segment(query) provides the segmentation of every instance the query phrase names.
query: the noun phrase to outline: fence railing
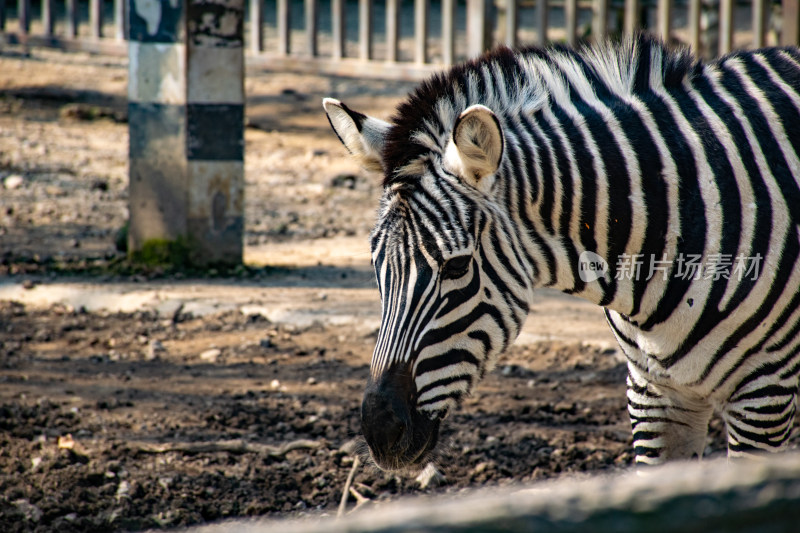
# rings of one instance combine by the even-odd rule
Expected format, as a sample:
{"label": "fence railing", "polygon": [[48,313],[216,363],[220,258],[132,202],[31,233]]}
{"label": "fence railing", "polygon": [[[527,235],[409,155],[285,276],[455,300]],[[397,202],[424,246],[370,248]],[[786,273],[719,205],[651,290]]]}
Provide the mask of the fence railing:
{"label": "fence railing", "polygon": [[[251,63],[277,69],[314,71],[334,74],[415,78],[439,68],[476,55],[496,44],[519,45],[613,38],[644,29],[670,41],[686,43],[703,56],[711,57],[740,48],[752,48],[772,44],[797,44],[800,36],[800,8],[795,0],[381,0],[247,0],[246,43]],[[126,16],[131,0],[0,0],[0,42],[125,54]]]}

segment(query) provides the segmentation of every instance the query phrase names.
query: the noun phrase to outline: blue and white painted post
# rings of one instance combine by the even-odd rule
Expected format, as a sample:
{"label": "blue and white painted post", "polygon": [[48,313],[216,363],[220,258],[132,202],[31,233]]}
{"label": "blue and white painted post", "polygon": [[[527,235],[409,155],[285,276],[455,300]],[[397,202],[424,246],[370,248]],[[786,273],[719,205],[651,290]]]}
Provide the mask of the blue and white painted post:
{"label": "blue and white painted post", "polygon": [[243,26],[244,0],[129,0],[129,50],[130,216],[128,236],[129,251],[134,256],[153,245],[184,251],[192,265],[241,264],[244,223],[244,153]]}

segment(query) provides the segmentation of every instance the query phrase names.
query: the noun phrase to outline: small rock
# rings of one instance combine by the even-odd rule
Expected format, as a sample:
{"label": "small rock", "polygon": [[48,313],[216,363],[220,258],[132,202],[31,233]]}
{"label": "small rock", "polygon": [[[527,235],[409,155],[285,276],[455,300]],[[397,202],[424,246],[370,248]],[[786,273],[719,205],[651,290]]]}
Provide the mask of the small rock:
{"label": "small rock", "polygon": [[272,389],[276,389],[280,388],[281,384],[279,380],[275,379],[273,379],[270,384],[270,386]]}
{"label": "small rock", "polygon": [[148,345],[147,350],[145,354],[145,360],[151,361],[157,359],[161,353],[165,352],[167,350],[164,346],[160,341],[156,340],[151,340]]}
{"label": "small rock", "polygon": [[489,467],[489,463],[487,462],[480,462],[475,466],[473,470],[474,474],[479,474],[483,472]]}
{"label": "small rock", "polygon": [[5,188],[9,190],[16,189],[23,185],[24,181],[23,177],[17,174],[13,174],[6,177],[3,183]]}
{"label": "small rock", "polygon": [[270,338],[265,338],[260,340],[259,345],[262,348],[266,349],[270,348],[274,346]]}
{"label": "small rock", "polygon": [[216,348],[210,349],[205,351],[200,354],[200,359],[208,362],[212,363],[216,362],[218,358],[221,354],[221,350]]}
{"label": "small rock", "polygon": [[22,285],[23,289],[27,290],[31,290],[32,289],[36,286],[36,282],[30,279],[25,279],[22,283]]}
{"label": "small rock", "polygon": [[428,463],[419,475],[415,479],[421,489],[425,489],[431,486],[436,486],[445,481],[445,476],[437,469],[433,463]]}
{"label": "small rock", "polygon": [[317,382],[317,380],[313,377],[309,377],[306,382],[309,385],[315,385]]}
{"label": "small rock", "polygon": [[129,496],[130,486],[128,482],[123,479],[119,484],[116,493],[116,498],[118,501]]}
{"label": "small rock", "polygon": [[58,437],[57,443],[58,449],[71,449],[75,447],[75,442],[71,434],[66,434],[68,435]]}
{"label": "small rock", "polygon": [[26,499],[20,499],[13,502],[13,503],[17,508],[20,513],[24,516],[27,521],[34,522],[39,522],[43,516],[43,512],[36,506],[32,504]]}

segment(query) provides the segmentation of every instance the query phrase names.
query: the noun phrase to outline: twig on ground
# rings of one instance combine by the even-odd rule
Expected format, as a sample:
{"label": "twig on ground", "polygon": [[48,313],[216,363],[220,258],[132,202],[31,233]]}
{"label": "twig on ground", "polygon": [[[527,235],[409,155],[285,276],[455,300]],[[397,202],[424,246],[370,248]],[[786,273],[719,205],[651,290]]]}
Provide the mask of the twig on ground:
{"label": "twig on ground", "polygon": [[171,452],[194,453],[204,453],[225,452],[239,454],[252,453],[275,457],[282,457],[290,451],[300,449],[314,449],[321,446],[322,442],[303,439],[288,442],[278,446],[249,442],[239,439],[226,440],[203,442],[184,442],[157,444],[131,442],[129,445],[141,453],[158,454]]}
{"label": "twig on ground", "polygon": [[350,487],[349,492],[355,497],[357,501],[355,506],[351,513],[358,509],[361,506],[372,501],[370,498],[364,496],[357,491],[354,487]]}
{"label": "twig on ground", "polygon": [[[359,465],[359,457],[355,456],[351,470],[347,478],[343,491],[337,513],[337,518],[342,517],[345,513],[348,497],[351,492],[351,486],[357,469]],[[358,498],[356,495],[357,500],[358,502]]]}

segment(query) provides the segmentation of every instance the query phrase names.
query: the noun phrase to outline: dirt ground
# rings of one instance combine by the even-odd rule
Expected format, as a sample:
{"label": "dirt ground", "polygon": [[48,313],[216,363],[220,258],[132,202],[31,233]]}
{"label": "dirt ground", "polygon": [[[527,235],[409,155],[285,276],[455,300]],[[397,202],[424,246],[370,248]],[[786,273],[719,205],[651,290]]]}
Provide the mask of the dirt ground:
{"label": "dirt ground", "polygon": [[[378,180],[354,167],[330,131],[319,104],[323,96],[340,97],[356,108],[387,118],[392,105],[413,85],[249,71],[246,143],[246,260],[250,268],[186,281],[180,273],[122,271],[115,237],[127,218],[127,125],[125,121],[126,66],[123,59],[0,48],[0,284],[19,296],[0,299],[0,531],[106,531],[172,527],[243,516],[295,517],[335,512],[348,474],[360,447],[358,412],[376,330],[367,319],[351,313],[349,320],[292,321],[256,311],[272,291],[301,286],[303,295],[295,305],[312,310],[347,299],[347,291],[374,291],[365,244],[379,193]],[[579,308],[570,301],[556,299],[534,311],[540,318],[517,344],[448,421],[439,467],[444,479],[430,487],[365,466],[356,471],[354,488],[374,505],[413,492],[457,492],[474,486],[498,485],[627,468],[632,460],[630,428],[625,409],[625,366],[610,343],[581,341],[581,332],[593,331],[601,321],[566,323],[559,313]],[[87,293],[86,285],[145,284],[154,280],[164,286],[182,283],[195,292],[217,282],[249,295],[246,304],[199,313],[181,305],[166,308],[72,305],[24,295],[44,294],[70,284]],[[719,419],[712,422],[708,454],[724,453]],[[560,322],[577,336],[547,337]]]}

